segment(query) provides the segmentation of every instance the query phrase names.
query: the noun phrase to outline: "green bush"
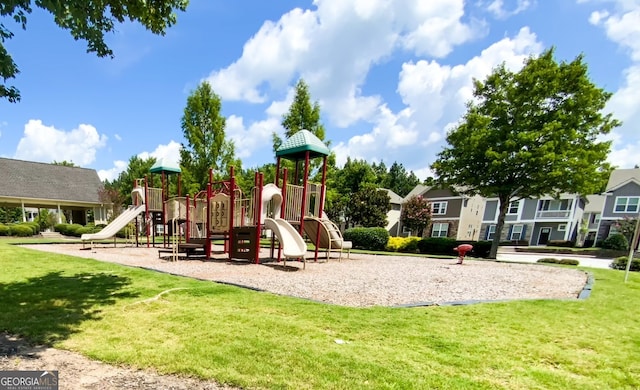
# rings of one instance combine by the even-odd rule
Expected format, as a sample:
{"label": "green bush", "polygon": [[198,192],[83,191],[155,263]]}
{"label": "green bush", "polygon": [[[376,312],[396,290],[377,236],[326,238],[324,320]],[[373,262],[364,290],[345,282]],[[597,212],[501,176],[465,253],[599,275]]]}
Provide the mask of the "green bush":
{"label": "green bush", "polygon": [[[121,238],[128,238],[130,234],[131,235],[135,235],[135,225],[134,223],[130,223],[122,229],[116,233],[116,237]],[[99,230],[102,230],[102,228],[99,228]]]}
{"label": "green bush", "polygon": [[621,234],[617,233],[609,236],[602,242],[602,248],[608,249],[619,250],[628,250],[629,246],[628,242],[625,236]]}
{"label": "green bush", "polygon": [[[628,261],[628,256],[621,256],[614,259],[612,263],[610,264],[610,268],[618,270],[626,270],[626,266]],[[630,267],[630,271],[640,272],[640,259],[635,257],[632,260]]]}
{"label": "green bush", "polygon": [[383,251],[384,250],[389,239],[389,234],[387,230],[381,227],[363,228],[352,228],[345,231],[343,236],[346,241],[351,241],[354,248],[358,249]]}
{"label": "green bush", "polygon": [[36,222],[24,222],[19,224],[31,227],[32,230],[34,235],[40,233],[40,225]]}
{"label": "green bush", "polygon": [[574,259],[565,259],[567,258],[559,260],[559,264],[576,266],[579,265],[579,261]]}
{"label": "green bush", "polygon": [[416,253],[418,250],[418,241],[421,239],[418,237],[390,237],[388,241],[385,250],[393,252]]}
{"label": "green bush", "polygon": [[83,226],[85,227],[81,227],[75,230],[75,234],[77,234],[77,236],[81,236],[83,234],[87,234],[94,233],[94,226]]}
{"label": "green bush", "polygon": [[58,224],[54,225],[54,231],[59,233],[63,235],[67,235],[67,230],[69,225],[65,223],[60,223],[62,224]]}
{"label": "green bush", "polygon": [[21,224],[17,224],[13,225],[9,225],[10,233],[11,236],[25,237],[29,237],[34,235],[32,227],[27,225]]}
{"label": "green bush", "polygon": [[561,261],[560,260],[555,258],[542,258],[537,260],[538,263],[542,263],[557,264]]}
{"label": "green bush", "polygon": [[7,236],[10,234],[10,230],[9,227],[3,224],[0,224],[0,236]]}
{"label": "green bush", "polygon": [[527,240],[508,240],[506,241],[500,241],[499,244],[501,246],[529,246],[529,241]]}
{"label": "green bush", "polygon": [[558,247],[572,247],[576,246],[574,241],[564,240],[550,240],[547,242],[547,246]]}
{"label": "green bush", "polygon": [[452,238],[440,237],[429,237],[421,239],[418,243],[418,248],[420,252],[424,254],[443,255],[456,255],[454,248],[458,246],[458,241]]}
{"label": "green bush", "polygon": [[472,243],[471,244],[473,245],[473,249],[471,253],[474,257],[483,258],[488,258],[489,256],[492,243],[492,241],[488,241],[484,240],[485,241],[480,241]]}

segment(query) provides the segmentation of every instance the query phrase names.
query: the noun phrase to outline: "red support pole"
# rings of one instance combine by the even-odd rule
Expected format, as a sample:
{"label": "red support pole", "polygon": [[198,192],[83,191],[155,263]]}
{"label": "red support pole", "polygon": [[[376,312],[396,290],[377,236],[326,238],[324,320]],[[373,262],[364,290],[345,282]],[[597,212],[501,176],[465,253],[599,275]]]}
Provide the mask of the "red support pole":
{"label": "red support pole", "polygon": [[145,177],[145,218],[146,234],[147,248],[151,247],[150,246],[149,237],[149,206],[149,197],[148,184],[146,174]]}
{"label": "red support pole", "polygon": [[234,251],[234,245],[233,236],[234,224],[235,202],[235,177],[234,168],[232,165],[230,168],[230,177],[229,181],[230,185],[230,203],[228,213],[229,211],[229,224],[228,239],[229,245],[228,243],[229,257]]}
{"label": "red support pole", "polygon": [[323,156],[323,166],[321,184],[321,191],[319,209],[319,213],[318,217],[322,219],[323,213],[326,194],[326,184],[327,162],[327,156]]}
{"label": "red support pole", "polygon": [[210,259],[211,255],[211,224],[210,218],[211,214],[211,184],[210,181],[207,185],[207,194],[206,198],[207,206],[206,225],[205,230],[205,253],[206,259]]}
{"label": "red support pole", "polygon": [[185,201],[186,207],[186,220],[185,237],[185,241],[187,244],[190,240],[190,199],[188,194],[187,193]]}
{"label": "red support pole", "polygon": [[308,178],[309,168],[310,156],[309,151],[305,151],[305,162],[304,169],[303,184],[303,188],[301,210],[300,221],[299,232],[302,236],[303,233],[305,213],[307,205],[306,199],[307,195],[307,190]]}
{"label": "red support pole", "polygon": [[260,253],[260,241],[262,225],[262,199],[263,181],[263,177],[262,173],[256,173],[256,180],[255,185],[257,189],[256,194],[256,199],[253,200],[256,204],[254,215],[254,222],[256,227],[255,246],[255,252],[256,254],[255,263],[259,265]]}

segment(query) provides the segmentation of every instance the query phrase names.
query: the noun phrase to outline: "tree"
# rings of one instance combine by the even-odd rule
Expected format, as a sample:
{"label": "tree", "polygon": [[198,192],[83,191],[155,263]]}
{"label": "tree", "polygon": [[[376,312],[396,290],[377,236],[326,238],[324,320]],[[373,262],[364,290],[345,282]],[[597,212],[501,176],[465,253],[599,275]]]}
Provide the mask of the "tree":
{"label": "tree", "polygon": [[387,224],[387,214],[391,207],[388,192],[377,188],[373,185],[368,184],[364,186],[352,195],[347,207],[348,220],[355,226],[370,227],[385,227]]}
{"label": "tree", "polygon": [[431,218],[431,209],[429,201],[421,196],[415,195],[405,201],[402,205],[401,217],[400,219],[402,226],[404,226],[415,232],[418,237],[422,237],[424,228],[428,226]]}
{"label": "tree", "polygon": [[328,185],[326,211],[329,217],[333,220],[340,221],[344,220],[347,227],[351,226],[350,215],[348,209],[352,196],[360,190],[364,185],[372,185],[376,188],[376,176],[371,166],[364,160],[352,160],[348,157],[346,162],[342,169],[336,171],[329,175],[331,185]]}
{"label": "tree", "polygon": [[[164,35],[166,29],[176,23],[176,17],[174,10],[185,11],[189,0],[160,0],[148,1],[126,0],[95,1],[88,3],[84,0],[49,1],[45,0],[0,0],[0,16],[5,20],[12,19],[26,30],[27,20],[27,15],[32,12],[32,4],[52,14],[55,22],[58,26],[69,31],[75,40],[83,40],[87,42],[87,52],[94,52],[100,57],[113,56],[113,52],[105,42],[105,33],[113,32],[118,24],[127,20],[139,22],[154,34]],[[0,22],[0,77],[3,81],[0,85],[0,98],[6,98],[10,102],[16,102],[20,100],[19,90],[14,86],[10,86],[5,84],[8,79],[15,78],[19,71],[18,67],[4,46],[4,42],[12,38],[14,34]]]}
{"label": "tree", "polygon": [[[154,157],[143,159],[137,156],[132,156],[129,161],[127,169],[119,174],[118,178],[111,183],[107,182],[104,183],[104,190],[98,194],[101,200],[106,202],[110,201],[114,206],[114,213],[117,217],[117,212],[120,205],[132,205],[132,200],[131,195],[136,179],[148,178],[148,187],[161,187],[160,176],[156,175],[151,178],[150,171],[151,167],[155,164],[156,160]],[[114,188],[118,193],[113,192]]]}
{"label": "tree", "polygon": [[637,222],[637,218],[633,218],[626,216],[624,218],[615,222],[614,224],[616,231],[624,236],[627,240],[630,246],[631,245]]}
{"label": "tree", "polygon": [[69,167],[78,167],[76,164],[71,161],[64,160],[59,162],[55,160],[52,163],[52,165],[66,166]]}
{"label": "tree", "polygon": [[420,181],[413,172],[407,172],[402,163],[394,162],[390,168],[385,182],[383,187],[391,190],[402,197],[406,196]]}
{"label": "tree", "polygon": [[509,202],[514,200],[545,195],[558,196],[561,192],[588,194],[597,192],[606,181],[610,168],[606,161],[611,142],[598,141],[598,137],[609,132],[620,123],[602,111],[611,94],[591,83],[582,55],[569,62],[558,63],[553,59],[554,49],[549,49],[537,57],[530,57],[519,72],[509,71],[504,64],[494,69],[484,82],[474,81],[474,100],[468,103],[468,109],[461,122],[445,137],[448,144],[431,166],[441,184],[457,185],[463,193],[471,195],[479,194],[486,197],[497,197],[499,201],[499,215],[490,257],[495,258]]}
{"label": "tree", "polygon": [[22,207],[0,207],[0,223],[13,223],[22,220]]}
{"label": "tree", "polygon": [[203,82],[188,97],[181,123],[183,134],[188,144],[182,144],[180,152],[181,160],[183,187],[188,194],[195,194],[200,190],[204,190],[209,180],[209,169],[212,168],[217,181],[228,175],[229,167],[234,165],[241,170],[239,161],[235,159],[235,147],[232,141],[226,139],[225,133],[226,119],[221,114],[221,99],[212,89],[208,82]]}
{"label": "tree", "polygon": [[[325,130],[323,125],[320,120],[321,115],[320,111],[320,107],[318,102],[311,103],[311,97],[308,86],[302,78],[296,83],[294,99],[287,113],[283,115],[281,124],[285,129],[285,137],[289,138],[299,131],[304,129],[309,131],[315,135],[321,141],[325,141]],[[309,178],[315,176],[314,181],[319,181],[317,176],[322,174],[319,169],[321,165],[321,160],[313,160],[310,166]],[[275,132],[272,135],[274,153],[282,145],[283,141]],[[288,168],[291,172],[294,168],[293,164],[281,160],[281,165]],[[331,142],[324,142],[329,146]]]}

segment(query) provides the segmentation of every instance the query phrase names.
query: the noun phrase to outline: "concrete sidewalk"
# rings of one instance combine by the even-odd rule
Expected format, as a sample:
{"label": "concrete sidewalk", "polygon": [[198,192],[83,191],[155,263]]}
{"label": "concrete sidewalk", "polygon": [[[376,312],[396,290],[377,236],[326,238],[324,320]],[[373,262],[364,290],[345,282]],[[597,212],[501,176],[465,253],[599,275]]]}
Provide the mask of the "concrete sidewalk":
{"label": "concrete sidewalk", "polygon": [[577,260],[581,263],[579,265],[584,267],[599,268],[609,268],[609,266],[612,262],[612,259],[608,258],[599,258],[591,256],[575,255],[548,253],[534,253],[516,252],[513,247],[501,247],[498,248],[497,261],[529,263],[533,263],[542,258],[573,259]]}

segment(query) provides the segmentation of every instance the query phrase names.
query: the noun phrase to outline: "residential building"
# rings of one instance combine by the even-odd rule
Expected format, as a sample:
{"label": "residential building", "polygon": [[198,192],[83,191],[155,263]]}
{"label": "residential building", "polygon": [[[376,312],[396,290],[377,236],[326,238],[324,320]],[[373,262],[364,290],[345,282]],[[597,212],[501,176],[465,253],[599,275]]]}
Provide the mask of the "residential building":
{"label": "residential building", "polygon": [[585,231],[578,235],[580,238],[576,244],[579,246],[590,247],[595,246],[599,228],[603,208],[606,197],[603,195],[587,195],[587,199],[580,228],[580,229]]}
{"label": "residential building", "polygon": [[[510,202],[505,219],[505,224],[499,241],[512,241],[519,245],[545,245],[550,241],[572,241],[576,239],[585,207],[586,199],[576,194],[561,194],[558,199],[548,196],[538,198],[517,200]],[[497,198],[489,198],[486,202],[480,236],[485,240],[492,240],[495,234],[499,210]]]}
{"label": "residential building", "polygon": [[390,189],[380,189],[388,192],[390,199],[390,205],[391,207],[387,214],[387,224],[386,229],[391,236],[400,236],[400,227],[401,209],[403,201],[403,198]]}
{"label": "residential building", "polygon": [[58,215],[62,215],[62,211],[67,211],[71,217],[71,221],[82,224],[86,223],[88,209],[93,211],[97,223],[106,223],[108,206],[101,201],[99,194],[102,184],[96,171],[92,169],[81,168],[4,158],[0,158],[0,205],[12,207],[20,207],[23,211],[22,221],[27,221],[27,212],[28,208],[55,210]]}
{"label": "residential building", "polygon": [[598,241],[606,239],[610,235],[616,233],[616,222],[626,218],[638,218],[640,211],[640,167],[633,169],[616,169],[611,174],[604,195],[605,197],[598,229],[597,238]]}
{"label": "residential building", "polygon": [[[432,186],[418,185],[404,198],[405,201],[413,196],[421,196],[429,201],[431,205],[431,222],[423,232],[423,236],[430,237],[448,237],[468,241],[477,241],[480,236],[480,232],[485,203],[484,198],[478,195],[474,196],[463,195],[457,192],[452,188],[440,188]],[[401,235],[410,235],[411,233],[404,228]]]}

